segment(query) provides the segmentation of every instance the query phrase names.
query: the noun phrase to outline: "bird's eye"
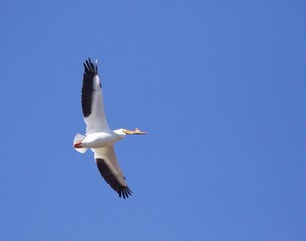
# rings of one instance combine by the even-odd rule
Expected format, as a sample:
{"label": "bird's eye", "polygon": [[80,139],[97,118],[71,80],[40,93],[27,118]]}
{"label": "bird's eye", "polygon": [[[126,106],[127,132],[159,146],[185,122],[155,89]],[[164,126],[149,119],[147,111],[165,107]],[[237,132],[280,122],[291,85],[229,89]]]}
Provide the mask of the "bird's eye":
{"label": "bird's eye", "polygon": [[101,88],[102,88],[101,83],[99,83],[100,87]]}

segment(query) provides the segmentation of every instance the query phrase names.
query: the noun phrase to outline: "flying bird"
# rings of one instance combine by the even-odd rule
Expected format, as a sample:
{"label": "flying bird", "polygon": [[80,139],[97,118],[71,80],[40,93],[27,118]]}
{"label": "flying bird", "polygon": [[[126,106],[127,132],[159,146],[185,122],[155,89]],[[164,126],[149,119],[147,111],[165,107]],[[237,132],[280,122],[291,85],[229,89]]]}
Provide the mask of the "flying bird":
{"label": "flying bird", "polygon": [[122,139],[127,135],[142,135],[147,133],[138,129],[132,130],[123,129],[111,130],[108,126],[104,111],[102,89],[98,73],[97,61],[93,64],[90,58],[84,62],[84,68],[82,92],[81,101],[84,120],[87,127],[85,136],[80,134],[76,134],[73,144],[74,148],[79,152],[84,154],[89,147],[94,152],[94,156],[99,172],[105,180],[119,195],[119,197],[128,198],[132,193],[126,182],[125,178],[117,160],[114,148],[114,143]]}

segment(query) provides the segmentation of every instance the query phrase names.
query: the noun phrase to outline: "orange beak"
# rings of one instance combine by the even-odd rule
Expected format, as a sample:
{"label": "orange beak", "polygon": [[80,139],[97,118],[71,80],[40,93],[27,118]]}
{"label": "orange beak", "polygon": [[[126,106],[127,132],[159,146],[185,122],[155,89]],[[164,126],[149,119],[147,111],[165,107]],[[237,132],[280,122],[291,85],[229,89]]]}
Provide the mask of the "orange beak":
{"label": "orange beak", "polygon": [[134,129],[136,130],[128,130],[124,129],[123,132],[128,135],[143,135],[148,133],[144,132],[137,128]]}

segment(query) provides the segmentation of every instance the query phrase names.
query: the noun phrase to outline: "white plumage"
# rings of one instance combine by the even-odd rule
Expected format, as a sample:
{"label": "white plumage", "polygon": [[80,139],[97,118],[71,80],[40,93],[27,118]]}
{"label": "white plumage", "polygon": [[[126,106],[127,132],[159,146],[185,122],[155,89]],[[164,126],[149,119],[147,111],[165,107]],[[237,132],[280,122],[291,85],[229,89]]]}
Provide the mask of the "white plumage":
{"label": "white plumage", "polygon": [[114,130],[114,131],[109,128],[105,117],[102,90],[100,80],[98,74],[97,61],[94,65],[89,58],[84,64],[84,70],[82,92],[82,109],[85,122],[87,127],[86,130],[86,135],[77,134],[74,139],[74,148],[83,154],[89,148],[93,151],[97,166],[101,174],[108,184],[118,193],[120,197],[126,198],[130,196],[132,193],[127,184],[116,157],[114,149],[114,143],[122,139],[128,134],[147,134],[138,129],[132,130],[122,129]]}

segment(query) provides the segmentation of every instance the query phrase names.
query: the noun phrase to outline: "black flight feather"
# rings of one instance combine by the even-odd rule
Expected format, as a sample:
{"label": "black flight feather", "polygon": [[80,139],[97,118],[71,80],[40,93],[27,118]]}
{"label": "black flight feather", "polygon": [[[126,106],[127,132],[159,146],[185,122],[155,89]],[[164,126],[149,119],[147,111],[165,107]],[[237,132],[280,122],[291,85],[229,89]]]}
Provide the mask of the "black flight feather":
{"label": "black flight feather", "polygon": [[132,193],[128,186],[124,186],[119,183],[115,176],[111,171],[107,164],[103,159],[99,158],[97,158],[96,161],[98,169],[100,173],[105,180],[119,195],[119,197],[128,198]]}
{"label": "black flight feather", "polygon": [[94,89],[93,88],[93,80],[94,76],[98,75],[98,70],[97,65],[91,62],[90,57],[89,59],[85,61],[83,65],[84,65],[83,83],[82,90],[82,105],[83,115],[84,117],[88,117],[91,113],[92,98]]}

